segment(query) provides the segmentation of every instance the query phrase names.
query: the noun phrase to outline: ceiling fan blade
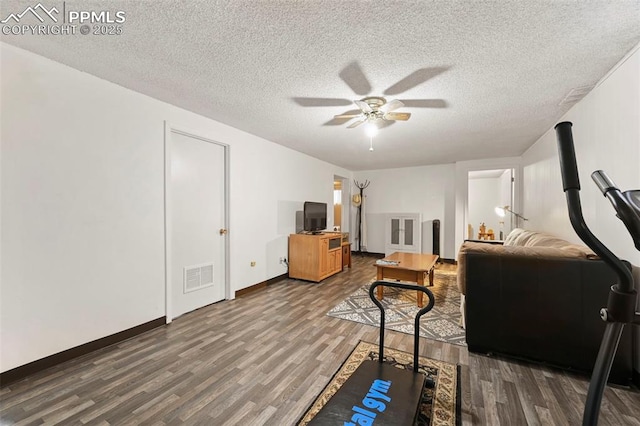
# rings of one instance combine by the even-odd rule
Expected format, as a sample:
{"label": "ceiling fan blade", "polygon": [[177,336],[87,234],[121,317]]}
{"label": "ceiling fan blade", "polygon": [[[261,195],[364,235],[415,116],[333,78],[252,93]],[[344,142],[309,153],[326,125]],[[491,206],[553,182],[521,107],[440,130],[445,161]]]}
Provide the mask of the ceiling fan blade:
{"label": "ceiling fan blade", "polygon": [[293,97],[293,101],[299,105],[305,107],[314,107],[337,106],[347,106],[353,102],[347,99],[333,98],[322,98],[300,97]]}
{"label": "ceiling fan blade", "polygon": [[409,119],[411,115],[410,113],[396,112],[389,112],[391,113],[387,113],[382,117],[386,120],[394,120],[405,121]]}
{"label": "ceiling fan blade", "polygon": [[343,112],[342,114],[334,116],[334,118],[330,120],[323,124],[324,126],[331,125],[341,125],[346,123],[352,119],[357,117],[361,117],[363,115],[361,111],[357,109],[354,109]]}
{"label": "ceiling fan blade", "polygon": [[385,113],[391,112],[404,106],[403,102],[399,100],[392,100],[381,107],[380,110],[381,111]]}
{"label": "ceiling fan blade", "polygon": [[359,117],[363,114],[361,113],[357,114],[347,114],[337,115],[333,117],[336,119],[350,119],[354,118]]}
{"label": "ceiling fan blade", "polygon": [[419,69],[393,85],[384,92],[384,95],[397,95],[415,87],[436,76],[448,70],[450,67],[432,67],[430,68],[425,68]]}
{"label": "ceiling fan blade", "polygon": [[409,107],[422,108],[447,108],[448,106],[447,102],[442,99],[412,99],[410,100],[402,100],[405,106]]}
{"label": "ceiling fan blade", "polygon": [[339,74],[340,78],[352,89],[355,94],[363,96],[368,94],[371,90],[371,86],[368,80],[364,74],[357,61],[354,61],[347,65]]}
{"label": "ceiling fan blade", "polygon": [[365,102],[358,100],[354,100],[356,101],[352,101],[365,113],[369,113],[373,111],[369,104],[368,104]]}
{"label": "ceiling fan blade", "polygon": [[353,123],[346,127],[349,128],[354,128],[367,121],[366,117],[362,117],[362,118],[358,120],[353,122]]}

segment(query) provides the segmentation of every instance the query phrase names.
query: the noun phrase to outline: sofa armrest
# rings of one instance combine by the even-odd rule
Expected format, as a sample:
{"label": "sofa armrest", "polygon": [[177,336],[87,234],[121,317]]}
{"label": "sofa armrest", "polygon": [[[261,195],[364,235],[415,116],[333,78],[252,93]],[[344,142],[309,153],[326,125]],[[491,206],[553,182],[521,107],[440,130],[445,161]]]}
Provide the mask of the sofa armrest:
{"label": "sofa armrest", "polygon": [[504,251],[504,246],[500,243],[497,244],[491,243],[485,240],[466,240],[462,245],[458,253],[457,266],[457,282],[458,288],[462,295],[466,295],[466,260],[467,254],[473,252],[473,253],[498,254]]}

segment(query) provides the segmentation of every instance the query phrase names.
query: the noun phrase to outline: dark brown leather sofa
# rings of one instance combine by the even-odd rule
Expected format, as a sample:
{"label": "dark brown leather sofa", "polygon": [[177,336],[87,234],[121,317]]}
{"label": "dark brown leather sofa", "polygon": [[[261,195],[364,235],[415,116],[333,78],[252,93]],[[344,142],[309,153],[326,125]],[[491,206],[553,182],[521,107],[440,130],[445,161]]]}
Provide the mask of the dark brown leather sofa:
{"label": "dark brown leather sofa", "polygon": [[[599,309],[606,305],[609,288],[617,279],[612,270],[585,247],[573,245],[550,235],[515,229],[505,240],[505,246],[478,242],[464,242],[458,256],[458,284],[463,295],[462,302],[466,326],[466,341],[471,352],[492,353],[533,361],[588,374],[593,368],[605,326],[599,317]],[[629,386],[632,375],[632,330],[627,326],[620,342],[610,377],[611,382]]]}

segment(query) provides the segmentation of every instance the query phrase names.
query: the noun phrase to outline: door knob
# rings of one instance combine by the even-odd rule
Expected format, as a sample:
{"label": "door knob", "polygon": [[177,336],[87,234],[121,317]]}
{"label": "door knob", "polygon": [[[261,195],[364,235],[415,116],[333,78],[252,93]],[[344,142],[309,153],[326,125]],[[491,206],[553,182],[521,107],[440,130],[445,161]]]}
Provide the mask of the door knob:
{"label": "door knob", "polygon": [[228,231],[226,230],[228,229],[222,228],[219,230],[219,234],[222,235],[226,235]]}

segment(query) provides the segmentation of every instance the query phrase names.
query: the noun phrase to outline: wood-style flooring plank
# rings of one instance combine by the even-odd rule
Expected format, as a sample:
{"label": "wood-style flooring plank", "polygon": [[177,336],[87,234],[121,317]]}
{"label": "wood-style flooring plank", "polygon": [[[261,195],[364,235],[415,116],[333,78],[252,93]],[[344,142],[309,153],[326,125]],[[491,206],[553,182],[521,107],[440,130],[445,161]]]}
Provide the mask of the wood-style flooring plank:
{"label": "wood-style flooring plank", "polygon": [[[353,267],[320,283],[286,279],[234,300],[220,302],[181,316],[168,325],[57,366],[0,389],[0,423],[16,425],[47,424],[76,425],[217,425],[230,424],[287,426],[296,422],[324,387],[360,340],[377,343],[379,328],[326,316],[326,312],[375,276],[374,258],[353,254]],[[466,347],[421,338],[420,355],[460,365],[462,425],[553,425],[576,424],[581,418],[588,383],[586,377],[506,358],[469,353]],[[640,392],[632,389],[607,387],[602,408],[600,425],[640,425]],[[386,346],[412,352],[413,336],[388,330],[386,337]],[[455,266],[443,264],[437,267],[452,270]]]}

